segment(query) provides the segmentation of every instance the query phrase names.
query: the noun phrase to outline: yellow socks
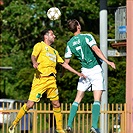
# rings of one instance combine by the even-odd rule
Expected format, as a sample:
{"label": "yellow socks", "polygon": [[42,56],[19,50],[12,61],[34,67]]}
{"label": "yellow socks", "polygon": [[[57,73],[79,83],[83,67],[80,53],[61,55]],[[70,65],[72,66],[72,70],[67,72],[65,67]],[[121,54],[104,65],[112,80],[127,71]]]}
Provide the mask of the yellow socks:
{"label": "yellow socks", "polygon": [[13,121],[12,126],[13,124],[16,128],[16,126],[21,118],[23,117],[28,110],[27,111],[27,107],[25,103],[20,109],[17,115],[15,120]]}
{"label": "yellow socks", "polygon": [[54,114],[56,121],[56,130],[63,130],[62,125],[62,118],[61,109],[59,108],[53,108]]}

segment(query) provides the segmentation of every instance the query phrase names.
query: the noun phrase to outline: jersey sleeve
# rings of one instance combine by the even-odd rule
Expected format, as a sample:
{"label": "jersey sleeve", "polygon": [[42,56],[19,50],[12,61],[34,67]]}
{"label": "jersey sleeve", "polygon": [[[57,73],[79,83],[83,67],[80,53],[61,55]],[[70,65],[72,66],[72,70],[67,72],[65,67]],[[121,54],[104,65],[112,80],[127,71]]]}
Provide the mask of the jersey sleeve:
{"label": "jersey sleeve", "polygon": [[67,59],[72,57],[72,53],[70,47],[67,45],[65,52],[65,58]]}
{"label": "jersey sleeve", "polygon": [[92,47],[92,46],[97,44],[94,38],[91,34],[88,34],[85,39],[87,44],[91,47]]}
{"label": "jersey sleeve", "polygon": [[64,63],[64,61],[60,56],[58,52],[59,51],[56,51],[57,61],[59,63]]}
{"label": "jersey sleeve", "polygon": [[41,43],[36,43],[38,44],[35,44],[33,48],[32,55],[35,55],[33,56],[37,57],[41,51],[42,45],[41,47]]}

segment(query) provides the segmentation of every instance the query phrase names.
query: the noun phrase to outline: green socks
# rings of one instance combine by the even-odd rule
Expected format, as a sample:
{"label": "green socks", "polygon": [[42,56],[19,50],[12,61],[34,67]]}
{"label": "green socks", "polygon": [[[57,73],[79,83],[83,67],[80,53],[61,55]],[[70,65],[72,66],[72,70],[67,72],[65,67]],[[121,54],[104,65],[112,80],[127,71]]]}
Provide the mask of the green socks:
{"label": "green socks", "polygon": [[68,126],[72,128],[72,124],[75,116],[77,112],[79,103],[75,102],[73,102],[72,107],[71,107],[68,121]]}
{"label": "green socks", "polygon": [[94,101],[92,109],[92,125],[96,130],[98,127],[98,123],[100,112],[100,102],[98,101]]}
{"label": "green socks", "polygon": [[[98,127],[98,123],[100,112],[100,102],[99,101],[95,101],[93,104],[92,111],[92,125],[96,130]],[[75,102],[73,102],[72,107],[71,107],[69,116],[68,121],[68,126],[72,128],[73,121],[75,116],[77,112],[79,103]]]}

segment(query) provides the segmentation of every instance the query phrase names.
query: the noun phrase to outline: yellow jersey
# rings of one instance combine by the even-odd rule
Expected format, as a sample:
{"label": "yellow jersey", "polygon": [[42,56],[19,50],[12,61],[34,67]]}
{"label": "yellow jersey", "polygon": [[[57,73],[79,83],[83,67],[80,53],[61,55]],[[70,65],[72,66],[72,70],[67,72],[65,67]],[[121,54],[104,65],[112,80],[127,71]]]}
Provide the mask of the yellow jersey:
{"label": "yellow jersey", "polygon": [[57,73],[56,68],[57,61],[59,63],[63,63],[64,61],[60,56],[57,50],[56,50],[42,41],[43,42],[40,42],[34,45],[33,51],[32,54],[34,56],[37,58],[37,62],[39,63],[38,67],[37,71],[38,70],[41,76],[47,76],[51,74],[52,73],[56,74]]}

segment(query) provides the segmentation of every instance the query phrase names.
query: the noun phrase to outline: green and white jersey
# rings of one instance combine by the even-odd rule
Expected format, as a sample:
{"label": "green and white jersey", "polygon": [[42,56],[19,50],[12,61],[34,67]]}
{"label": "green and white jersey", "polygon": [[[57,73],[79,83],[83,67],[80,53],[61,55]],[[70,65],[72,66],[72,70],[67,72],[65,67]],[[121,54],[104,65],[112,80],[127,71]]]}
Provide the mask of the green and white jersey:
{"label": "green and white jersey", "polygon": [[96,45],[96,41],[95,40],[91,34],[79,34],[75,36],[74,36],[67,42],[67,46],[65,52],[65,58],[67,59],[72,57],[72,54],[74,54],[80,61],[83,68],[92,68],[97,65],[101,65],[101,62],[99,58],[94,52],[91,47],[94,45]]}

